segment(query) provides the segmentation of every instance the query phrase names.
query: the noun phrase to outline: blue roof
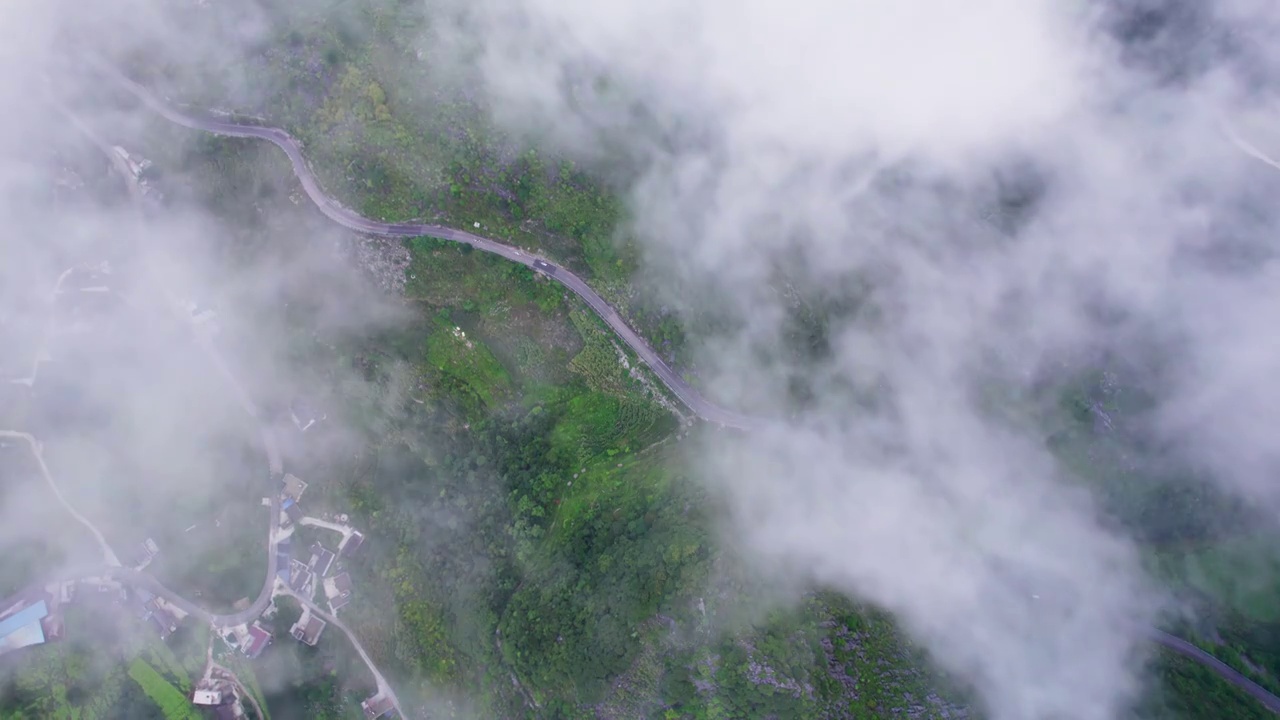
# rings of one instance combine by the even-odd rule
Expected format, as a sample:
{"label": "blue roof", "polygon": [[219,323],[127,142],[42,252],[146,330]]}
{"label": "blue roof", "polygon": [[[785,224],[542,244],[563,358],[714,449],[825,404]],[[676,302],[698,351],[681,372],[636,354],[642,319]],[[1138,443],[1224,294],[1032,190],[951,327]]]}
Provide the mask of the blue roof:
{"label": "blue roof", "polygon": [[42,619],[49,614],[46,601],[42,600],[13,614],[0,622],[0,639],[31,623]]}
{"label": "blue roof", "polygon": [[293,505],[295,501],[292,497],[290,497],[283,500],[282,507],[286,509]]}

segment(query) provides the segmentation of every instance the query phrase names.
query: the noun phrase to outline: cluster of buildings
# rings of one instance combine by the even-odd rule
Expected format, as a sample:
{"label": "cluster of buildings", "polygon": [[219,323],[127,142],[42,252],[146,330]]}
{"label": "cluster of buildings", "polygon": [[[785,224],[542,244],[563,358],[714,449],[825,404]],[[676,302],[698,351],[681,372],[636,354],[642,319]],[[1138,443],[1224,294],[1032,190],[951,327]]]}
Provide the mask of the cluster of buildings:
{"label": "cluster of buildings", "polygon": [[19,649],[60,639],[64,634],[63,609],[77,597],[80,585],[98,592],[88,595],[91,604],[96,597],[109,601],[114,608],[130,611],[132,615],[150,626],[164,641],[177,630],[183,615],[146,589],[136,588],[132,591],[116,581],[105,579],[86,579],[52,583],[43,587],[24,591],[3,601],[6,605],[0,609],[0,655]]}
{"label": "cluster of buildings", "polygon": [[[348,557],[359,548],[364,538],[362,533],[345,526],[329,525],[330,529],[342,532],[343,536],[335,552],[315,541],[307,548],[309,555],[306,561],[294,556],[291,542],[287,538],[277,543],[277,577],[293,592],[308,599],[313,599],[317,590],[322,588],[331,613],[335,613],[350,602],[353,592],[352,579],[346,571],[333,573],[338,557]],[[305,516],[299,503],[307,487],[306,483],[290,473],[283,477],[281,492],[282,528],[287,529],[301,523]],[[345,516],[339,516],[338,520],[345,520]]]}

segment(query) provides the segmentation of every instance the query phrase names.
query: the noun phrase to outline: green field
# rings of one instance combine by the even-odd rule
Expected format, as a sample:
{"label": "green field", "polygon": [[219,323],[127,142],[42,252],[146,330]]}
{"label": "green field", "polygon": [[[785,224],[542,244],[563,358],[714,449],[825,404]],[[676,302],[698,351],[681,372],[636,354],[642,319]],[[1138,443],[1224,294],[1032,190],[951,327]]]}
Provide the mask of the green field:
{"label": "green field", "polygon": [[163,677],[149,664],[138,657],[129,666],[128,674],[160,709],[168,720],[198,720],[200,716],[186,695]]}

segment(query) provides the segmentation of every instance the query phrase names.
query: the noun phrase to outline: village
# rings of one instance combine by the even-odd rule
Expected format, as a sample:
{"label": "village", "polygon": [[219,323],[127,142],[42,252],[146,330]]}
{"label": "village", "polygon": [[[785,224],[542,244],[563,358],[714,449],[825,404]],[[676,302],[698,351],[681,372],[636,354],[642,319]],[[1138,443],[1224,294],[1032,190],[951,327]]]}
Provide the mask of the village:
{"label": "village", "polygon": [[[327,628],[354,597],[355,586],[345,564],[362,546],[365,535],[349,524],[347,514],[307,516],[302,503],[308,483],[290,473],[279,483],[277,498],[264,498],[264,502],[279,508],[277,535],[273,538],[276,568],[269,601],[260,613],[241,611],[226,615],[213,615],[161,585],[143,571],[164,551],[151,537],[136,546],[127,567],[67,572],[64,578],[23,590],[0,603],[0,656],[22,649],[66,639],[64,612],[73,602],[132,617],[163,643],[167,641],[189,617],[206,624],[212,634],[206,671],[189,696],[190,702],[219,720],[263,716],[259,707],[251,716],[244,705],[257,705],[233,673],[217,660],[234,653],[251,662],[263,655],[276,639],[268,623],[279,611],[278,598],[293,597],[302,607],[302,615],[289,629],[290,640],[315,648]],[[387,694],[379,691],[361,703],[366,719],[391,717],[395,706]],[[293,540],[300,528],[314,528],[330,539],[296,547]]]}

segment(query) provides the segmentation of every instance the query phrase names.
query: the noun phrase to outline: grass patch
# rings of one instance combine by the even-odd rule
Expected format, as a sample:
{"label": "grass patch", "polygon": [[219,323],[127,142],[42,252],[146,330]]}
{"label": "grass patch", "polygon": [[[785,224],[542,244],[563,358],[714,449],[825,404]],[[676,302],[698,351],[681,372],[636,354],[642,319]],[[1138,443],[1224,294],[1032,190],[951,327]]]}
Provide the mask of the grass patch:
{"label": "grass patch", "polygon": [[136,658],[129,666],[129,675],[162,711],[168,720],[199,720],[199,716],[184,693],[180,691],[170,683],[142,658]]}
{"label": "grass patch", "polygon": [[510,375],[486,345],[476,337],[468,337],[465,331],[450,322],[447,316],[437,316],[434,326],[426,340],[425,361],[432,372],[438,373],[441,381],[459,390],[463,390],[476,411],[483,409],[493,410],[499,409],[512,397],[513,387]]}
{"label": "grass patch", "polygon": [[571,457],[575,463],[583,463],[601,455],[608,458],[638,450],[661,439],[675,430],[678,425],[674,417],[651,403],[591,391],[573,396],[565,405],[565,413],[553,429],[551,440],[553,447]]}

